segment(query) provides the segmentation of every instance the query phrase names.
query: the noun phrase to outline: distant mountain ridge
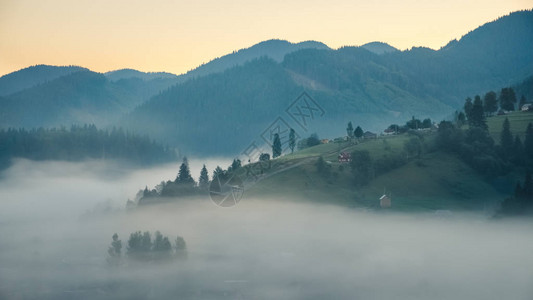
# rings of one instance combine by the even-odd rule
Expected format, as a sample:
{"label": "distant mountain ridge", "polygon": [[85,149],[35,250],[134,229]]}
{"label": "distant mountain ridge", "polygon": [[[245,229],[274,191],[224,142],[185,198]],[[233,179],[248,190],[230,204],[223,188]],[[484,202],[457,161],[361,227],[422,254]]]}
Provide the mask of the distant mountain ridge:
{"label": "distant mountain ridge", "polygon": [[312,41],[308,41],[297,43],[292,43],[284,40],[272,39],[254,45],[248,48],[242,49],[215,59],[192,70],[180,76],[180,82],[190,79],[221,72],[233,67],[240,66],[249,61],[265,56],[279,62],[283,60],[284,56],[292,52],[303,49],[320,49],[325,50],[330,48],[326,45],[320,42]]}
{"label": "distant mountain ridge", "polygon": [[105,75],[83,69],[82,71],[74,72],[0,98],[0,127],[27,128],[40,127],[69,126],[73,124],[94,124],[100,126],[106,126],[115,124],[121,115],[128,112],[146,100],[175,83],[175,79],[158,78],[150,80],[143,80],[139,78],[124,78],[117,81],[110,81]]}
{"label": "distant mountain ridge", "polygon": [[[329,49],[325,44],[311,41],[294,44],[286,41],[278,40],[270,40],[213,60],[184,75],[177,75],[165,72],[143,72],[131,69],[121,69],[100,74],[81,67],[59,67],[43,65],[32,66],[0,77],[0,127],[27,127],[54,126],[89,123],[93,123],[99,126],[110,125],[117,121],[122,114],[126,113],[138,105],[177,83],[218,72],[222,72],[232,67],[241,65],[251,60],[264,56],[281,61],[286,54],[300,49],[311,48]],[[81,71],[89,72],[85,74],[75,74]]]}
{"label": "distant mountain ridge", "polygon": [[89,70],[85,68],[76,66],[61,66],[37,65],[22,69],[18,71],[10,73],[0,77],[0,96],[4,96],[44,83],[65,75],[80,71]]}
{"label": "distant mountain ridge", "polygon": [[386,43],[380,42],[372,42],[362,45],[361,47],[374,53],[379,55],[382,54],[395,52],[400,51],[394,47],[393,47]]}
{"label": "distant mountain ridge", "polygon": [[112,81],[117,81],[121,79],[139,78],[143,80],[164,79],[176,79],[177,81],[178,76],[174,74],[165,72],[143,72],[132,69],[119,69],[121,70],[110,71],[103,74]]}

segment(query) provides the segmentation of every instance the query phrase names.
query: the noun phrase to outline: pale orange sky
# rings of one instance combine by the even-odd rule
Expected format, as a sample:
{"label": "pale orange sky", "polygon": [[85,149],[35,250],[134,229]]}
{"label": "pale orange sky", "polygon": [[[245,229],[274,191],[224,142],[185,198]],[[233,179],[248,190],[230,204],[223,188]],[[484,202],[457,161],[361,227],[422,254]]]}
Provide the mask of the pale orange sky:
{"label": "pale orange sky", "polygon": [[296,42],[308,40],[320,41],[333,48],[348,45],[360,45],[373,41],[384,41],[402,50],[416,46],[424,46],[437,49],[483,24],[513,11],[533,8],[531,0],[405,0],[351,0],[329,1],[305,0],[276,0],[264,1],[242,0],[233,1],[211,0],[174,1],[170,0],[0,0],[0,76],[31,65],[39,64],[62,65],[78,65],[100,72],[124,68],[132,68],[144,71],[164,71],[180,74],[214,58],[268,39],[277,38]]}

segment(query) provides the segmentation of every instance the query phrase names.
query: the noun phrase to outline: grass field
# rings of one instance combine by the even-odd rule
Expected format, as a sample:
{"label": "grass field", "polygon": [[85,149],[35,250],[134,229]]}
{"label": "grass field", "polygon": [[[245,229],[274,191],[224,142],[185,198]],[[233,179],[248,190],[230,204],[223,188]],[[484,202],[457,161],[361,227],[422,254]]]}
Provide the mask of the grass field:
{"label": "grass field", "polygon": [[[324,144],[302,150],[273,160],[273,169],[269,172],[279,172],[273,176],[268,176],[246,192],[248,196],[267,196],[283,199],[310,201],[353,207],[379,209],[379,198],[385,191],[393,195],[393,211],[473,210],[482,210],[492,207],[505,196],[483,180],[481,176],[456,157],[440,152],[427,152],[419,158],[410,159],[405,165],[372,179],[367,186],[355,186],[349,164],[337,162],[338,151],[368,150],[374,160],[386,155],[404,155],[403,144],[412,137],[407,135],[389,136],[355,143],[349,142]],[[326,178],[318,174],[315,164],[318,156],[322,156],[331,167],[331,176]],[[424,136],[425,150],[429,149],[435,135]],[[280,172],[280,170],[298,162],[298,166]]]}
{"label": "grass field", "polygon": [[504,120],[508,118],[510,122],[510,127],[513,134],[514,135],[518,134],[523,142],[524,138],[526,129],[529,123],[533,123],[533,113],[529,112],[513,112],[506,115],[496,116],[491,117],[487,118],[487,124],[491,135],[497,144],[499,142],[501,133]]}

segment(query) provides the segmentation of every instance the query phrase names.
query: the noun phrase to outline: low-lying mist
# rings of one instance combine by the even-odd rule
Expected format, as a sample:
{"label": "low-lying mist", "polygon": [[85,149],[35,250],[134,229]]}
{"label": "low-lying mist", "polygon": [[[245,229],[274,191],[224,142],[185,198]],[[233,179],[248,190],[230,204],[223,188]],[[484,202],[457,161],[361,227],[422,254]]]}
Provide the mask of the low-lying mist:
{"label": "low-lying mist", "polygon": [[[146,185],[153,186],[162,180],[175,179],[179,164],[145,170],[123,169],[95,162],[71,163],[20,161],[5,172],[0,184],[0,299],[533,299],[533,256],[532,222],[521,220],[490,220],[480,214],[400,214],[365,211],[287,199],[251,199],[245,195],[237,207],[218,208],[208,198],[180,200],[170,204],[149,206],[131,210],[125,210],[125,201]],[[138,230],[154,232],[158,230],[173,241],[179,234],[187,242],[187,257],[163,262],[134,262],[125,254],[129,235]],[[109,265],[107,251],[114,233],[118,233],[123,245],[122,263],[117,266]],[[224,167],[229,164],[226,160],[207,160],[210,171],[218,164]],[[191,160],[192,175],[197,177],[202,163]]]}

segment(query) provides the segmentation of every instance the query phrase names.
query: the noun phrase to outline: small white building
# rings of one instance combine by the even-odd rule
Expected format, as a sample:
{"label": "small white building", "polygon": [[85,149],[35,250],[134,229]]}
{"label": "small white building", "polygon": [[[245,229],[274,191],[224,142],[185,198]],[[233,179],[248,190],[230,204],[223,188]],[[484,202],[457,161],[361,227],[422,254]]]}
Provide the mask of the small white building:
{"label": "small white building", "polygon": [[524,104],[521,108],[521,111],[532,111],[533,109],[533,104],[529,103],[528,104]]}

